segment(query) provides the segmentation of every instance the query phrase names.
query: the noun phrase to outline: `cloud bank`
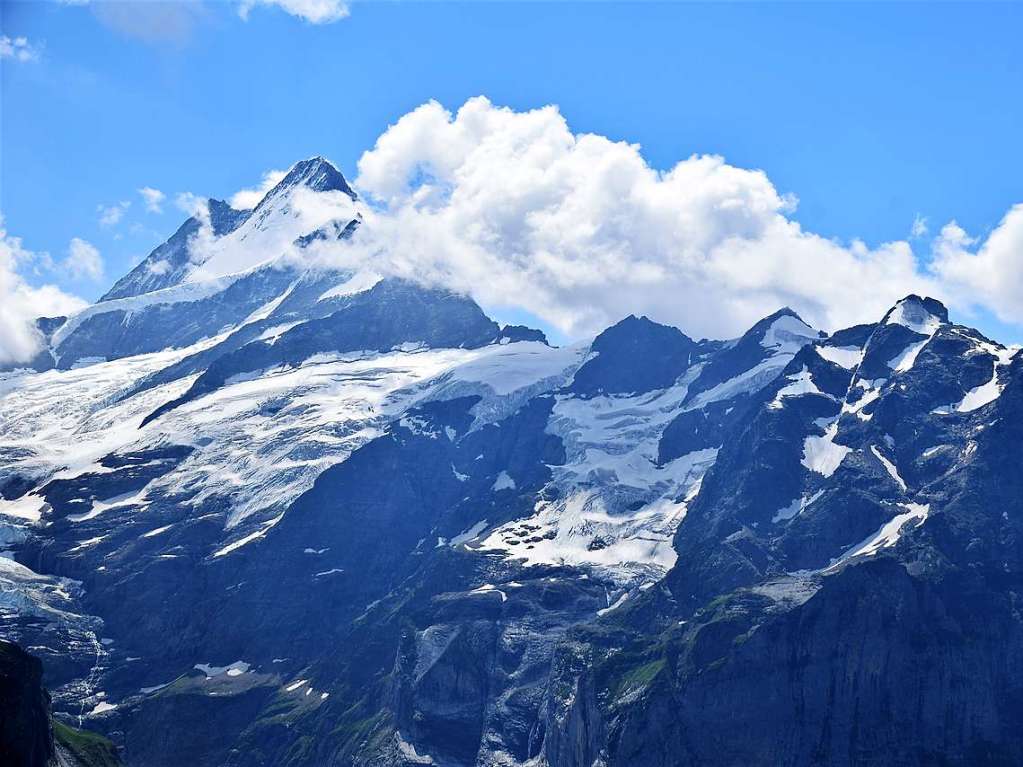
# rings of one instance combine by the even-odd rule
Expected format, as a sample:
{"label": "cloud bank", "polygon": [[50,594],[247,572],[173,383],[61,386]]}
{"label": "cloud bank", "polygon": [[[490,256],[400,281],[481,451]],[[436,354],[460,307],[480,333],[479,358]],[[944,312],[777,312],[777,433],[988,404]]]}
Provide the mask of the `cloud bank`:
{"label": "cloud bank", "polygon": [[[575,337],[591,334],[630,313],[647,314],[696,336],[731,337],[785,304],[819,327],[832,329],[877,319],[894,301],[910,292],[932,295],[965,310],[980,305],[1015,323],[1023,320],[1023,206],[1016,206],[984,243],[974,243],[952,223],[934,240],[934,265],[926,268],[907,240],[870,246],[858,241],[842,243],[805,230],[793,217],[797,200],[778,191],[764,172],[733,167],[720,156],[694,155],[663,171],[650,167],[638,146],[597,135],[573,133],[555,106],[519,113],[476,97],[453,114],[434,101],[422,105],[390,126],[360,159],[355,187],[372,203],[362,230],[349,246],[335,246],[335,258],[470,293],[488,307],[522,307]],[[926,234],[921,222],[913,228],[915,238]]]}

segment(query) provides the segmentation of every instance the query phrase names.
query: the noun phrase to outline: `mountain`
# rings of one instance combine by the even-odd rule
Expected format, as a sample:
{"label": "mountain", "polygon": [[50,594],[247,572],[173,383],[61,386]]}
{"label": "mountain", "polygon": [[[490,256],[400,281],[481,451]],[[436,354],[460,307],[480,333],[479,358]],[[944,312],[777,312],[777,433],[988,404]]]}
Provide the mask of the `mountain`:
{"label": "mountain", "polygon": [[49,363],[0,377],[0,633],[41,658],[56,718],[110,736],[126,765],[550,765],[1006,765],[1023,763],[1023,704],[1019,455],[1023,375],[1021,355],[959,324],[933,299],[908,295],[874,323],[823,334],[783,308],[732,340],[699,340],[645,317],[629,316],[586,342],[557,349],[537,330],[495,324],[470,297],[382,275],[328,268],[322,254],[352,246],[362,231],[358,197],[333,165],[317,157],[297,164],[251,212],[211,202],[96,303],[74,316],[47,323]]}

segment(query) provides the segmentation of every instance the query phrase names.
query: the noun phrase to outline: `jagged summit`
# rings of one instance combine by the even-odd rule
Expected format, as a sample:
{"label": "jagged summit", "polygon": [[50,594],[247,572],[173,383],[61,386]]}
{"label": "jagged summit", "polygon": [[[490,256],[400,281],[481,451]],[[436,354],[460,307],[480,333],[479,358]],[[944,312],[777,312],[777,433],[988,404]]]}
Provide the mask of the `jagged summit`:
{"label": "jagged summit", "polygon": [[[194,215],[186,219],[170,238],[152,251],[145,259],[115,283],[110,290],[98,300],[103,302],[135,296],[165,288],[179,283],[187,274],[192,266],[189,244],[199,232],[204,222],[200,216]],[[215,198],[209,198],[206,202],[210,229],[215,237],[222,237],[236,230],[249,216],[249,211],[240,211],[233,208],[226,202]]]}
{"label": "jagged summit", "polygon": [[[303,245],[310,240],[327,236],[318,232],[321,227],[336,223],[338,231],[330,238],[339,239],[341,234],[350,234],[357,224],[358,214],[354,209],[338,211],[342,215],[337,222],[309,221],[296,210],[293,199],[298,189],[303,188],[319,193],[342,192],[354,203],[358,199],[341,172],[325,158],[316,156],[294,164],[282,180],[269,191],[252,210],[237,210],[223,200],[209,198],[206,202],[206,210],[189,217],[168,240],[155,249],[101,298],[101,302],[133,297],[179,285],[184,282],[222,276],[227,271],[243,269],[252,258],[263,260],[277,256],[293,241]],[[218,240],[238,232],[238,239],[246,241],[244,248],[232,247],[227,243],[220,251],[235,251],[228,257],[207,265],[207,260],[214,254],[197,249],[196,244],[208,224],[207,234]]]}
{"label": "jagged summit", "polygon": [[316,192],[340,191],[347,195],[354,201],[358,199],[357,195],[350,186],[340,170],[329,161],[321,156],[316,156],[300,161],[293,165],[286,175],[264,198],[257,206],[257,210],[268,201],[297,186],[304,186]]}
{"label": "jagged summit", "polygon": [[930,335],[941,325],[948,324],[949,320],[947,308],[939,301],[930,297],[921,297],[915,294],[911,294],[897,302],[885,315],[881,324],[895,324],[902,325],[918,333],[925,335]]}
{"label": "jagged summit", "polygon": [[576,373],[571,390],[581,395],[637,393],[668,387],[689,367],[698,345],[677,328],[657,323],[644,316],[631,315],[605,330],[595,338],[591,346],[591,357]]}

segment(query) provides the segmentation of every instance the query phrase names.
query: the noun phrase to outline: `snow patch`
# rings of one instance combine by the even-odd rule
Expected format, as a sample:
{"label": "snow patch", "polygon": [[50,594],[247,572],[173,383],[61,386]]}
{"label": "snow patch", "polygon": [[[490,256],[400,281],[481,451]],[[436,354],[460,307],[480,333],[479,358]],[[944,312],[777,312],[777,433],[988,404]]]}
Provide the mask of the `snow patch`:
{"label": "snow patch", "polygon": [[904,492],[908,489],[905,482],[901,477],[895,465],[881,453],[877,446],[871,445],[871,450],[873,454],[884,467],[888,473]]}
{"label": "snow patch", "polygon": [[795,499],[791,504],[778,510],[772,519],[772,523],[777,523],[781,521],[787,521],[800,514],[823,495],[824,491],[822,488],[811,496],[802,496]]}
{"label": "snow patch", "polygon": [[249,663],[239,660],[225,666],[215,666],[206,663],[196,664],[192,667],[203,672],[207,679],[215,678],[222,675],[226,675],[232,677],[238,676],[248,671],[251,667]]}
{"label": "snow patch", "polygon": [[804,442],[802,465],[811,471],[830,477],[837,469],[851,448],[834,442],[838,429],[838,424],[837,420],[826,427],[824,436],[807,436]]}
{"label": "snow patch", "polygon": [[283,513],[263,524],[259,529],[225,546],[214,553],[213,557],[222,557],[266,535],[268,531],[283,519]]}
{"label": "snow patch", "polygon": [[0,515],[15,517],[33,522],[39,522],[44,511],[48,510],[49,506],[45,499],[40,495],[28,494],[18,499],[12,500],[6,500],[0,497]]}
{"label": "snow patch", "polygon": [[914,300],[904,300],[898,302],[886,319],[886,324],[896,324],[904,326],[917,333],[928,336],[932,335],[941,327],[942,321],[939,317],[927,311],[922,304]]}
{"label": "snow patch", "polygon": [[483,519],[466,530],[451,538],[447,545],[451,546],[456,546],[464,544],[476,539],[487,528],[487,520]]}
{"label": "snow patch", "polygon": [[817,340],[820,336],[818,332],[806,324],[797,317],[787,314],[773,321],[761,340],[761,345],[776,352],[786,354],[794,354],[807,344]]}
{"label": "snow patch", "polygon": [[818,355],[822,358],[845,369],[850,370],[854,369],[859,365],[863,358],[864,353],[862,348],[853,346],[843,347],[838,347],[822,345],[814,348]]}
{"label": "snow patch", "polygon": [[800,372],[788,376],[788,383],[779,391],[772,402],[767,406],[771,409],[779,409],[783,407],[785,398],[812,394],[834,399],[831,395],[826,394],[817,387],[808,368],[804,365]]}
{"label": "snow patch", "polygon": [[901,505],[907,511],[897,515],[887,522],[875,533],[860,543],[851,547],[830,566],[835,567],[855,557],[862,556],[872,556],[883,548],[891,547],[897,543],[900,537],[902,529],[908,524],[912,523],[915,527],[919,527],[926,519],[929,513],[929,504],[907,503]]}
{"label": "snow patch", "polygon": [[382,279],[380,275],[372,272],[362,271],[354,274],[347,280],[329,289],[318,297],[317,302],[348,296],[367,291],[375,286]]}
{"label": "snow patch", "polygon": [[909,371],[914,365],[918,355],[932,338],[928,337],[918,342],[911,343],[901,352],[892,359],[888,361],[887,365],[898,373],[903,373]]}
{"label": "snow patch", "polygon": [[498,475],[493,484],[491,489],[495,492],[503,490],[513,490],[517,487],[514,479],[503,469]]}

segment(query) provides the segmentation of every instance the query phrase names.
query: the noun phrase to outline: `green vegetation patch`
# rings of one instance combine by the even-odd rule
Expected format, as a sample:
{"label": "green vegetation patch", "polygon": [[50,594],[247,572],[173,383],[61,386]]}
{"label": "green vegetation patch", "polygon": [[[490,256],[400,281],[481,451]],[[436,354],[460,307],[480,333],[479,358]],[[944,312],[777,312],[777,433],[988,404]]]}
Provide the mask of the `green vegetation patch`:
{"label": "green vegetation patch", "polygon": [[121,763],[114,745],[110,740],[98,734],[84,730],[77,730],[54,719],[53,724],[54,739],[73,756],[82,767],[120,767]]}

